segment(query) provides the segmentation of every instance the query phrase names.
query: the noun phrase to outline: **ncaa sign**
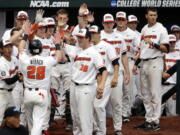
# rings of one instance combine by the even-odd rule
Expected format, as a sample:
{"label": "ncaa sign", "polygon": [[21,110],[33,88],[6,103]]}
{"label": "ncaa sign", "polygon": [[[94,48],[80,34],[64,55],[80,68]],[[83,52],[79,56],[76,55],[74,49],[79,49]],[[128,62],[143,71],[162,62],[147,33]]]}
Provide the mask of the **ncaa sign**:
{"label": "ncaa sign", "polygon": [[117,5],[117,1],[116,0],[112,0],[111,2],[111,6],[114,7],[118,6]]}

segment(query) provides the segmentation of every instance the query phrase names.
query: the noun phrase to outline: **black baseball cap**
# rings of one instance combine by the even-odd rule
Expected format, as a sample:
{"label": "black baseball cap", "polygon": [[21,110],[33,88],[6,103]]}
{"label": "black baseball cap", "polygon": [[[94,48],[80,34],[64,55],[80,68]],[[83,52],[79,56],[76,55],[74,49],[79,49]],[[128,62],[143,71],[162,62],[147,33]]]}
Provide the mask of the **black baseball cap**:
{"label": "black baseball cap", "polygon": [[15,116],[19,116],[21,114],[20,110],[19,110],[14,106],[10,107],[8,107],[5,112],[4,114],[4,118],[9,117]]}

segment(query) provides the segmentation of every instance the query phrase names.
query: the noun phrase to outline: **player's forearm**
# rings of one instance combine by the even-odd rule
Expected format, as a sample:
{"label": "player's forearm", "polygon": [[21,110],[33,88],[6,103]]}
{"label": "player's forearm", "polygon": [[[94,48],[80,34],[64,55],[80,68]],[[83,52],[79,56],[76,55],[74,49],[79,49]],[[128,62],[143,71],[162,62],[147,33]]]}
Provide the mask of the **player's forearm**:
{"label": "player's forearm", "polygon": [[169,44],[165,44],[159,45],[155,43],[151,43],[151,45],[162,52],[167,53],[169,52]]}
{"label": "player's forearm", "polygon": [[56,50],[56,52],[55,56],[58,62],[61,62],[62,60],[62,55],[63,55],[61,50]]}
{"label": "player's forearm", "polygon": [[112,77],[117,78],[118,78],[119,70],[119,65],[114,65],[114,76]]}
{"label": "player's forearm", "polygon": [[10,37],[10,41],[13,43],[23,34],[23,30],[22,29],[15,34]]}
{"label": "player's forearm", "polygon": [[[18,46],[18,51],[21,52],[25,49],[27,39],[26,38],[28,38],[28,35],[24,35],[24,39],[20,41],[20,44]],[[27,37],[25,37],[25,36],[26,36]]]}
{"label": "player's forearm", "polygon": [[96,77],[97,83],[99,85],[101,81],[102,77],[101,73],[100,75],[99,73]]}
{"label": "player's forearm", "polygon": [[104,70],[102,73],[102,75],[100,83],[101,86],[105,86],[106,81],[108,74],[107,70]]}
{"label": "player's forearm", "polygon": [[122,63],[124,67],[125,73],[128,74],[129,74],[129,66],[128,59],[127,55],[122,55]]}

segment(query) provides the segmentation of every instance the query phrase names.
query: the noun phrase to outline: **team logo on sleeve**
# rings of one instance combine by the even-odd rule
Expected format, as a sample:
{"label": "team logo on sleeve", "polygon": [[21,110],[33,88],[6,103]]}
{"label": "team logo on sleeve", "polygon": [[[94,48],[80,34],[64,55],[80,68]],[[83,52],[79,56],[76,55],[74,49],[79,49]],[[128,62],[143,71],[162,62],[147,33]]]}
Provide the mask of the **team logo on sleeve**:
{"label": "team logo on sleeve", "polygon": [[2,71],[1,74],[1,76],[6,76],[6,72],[4,71]]}

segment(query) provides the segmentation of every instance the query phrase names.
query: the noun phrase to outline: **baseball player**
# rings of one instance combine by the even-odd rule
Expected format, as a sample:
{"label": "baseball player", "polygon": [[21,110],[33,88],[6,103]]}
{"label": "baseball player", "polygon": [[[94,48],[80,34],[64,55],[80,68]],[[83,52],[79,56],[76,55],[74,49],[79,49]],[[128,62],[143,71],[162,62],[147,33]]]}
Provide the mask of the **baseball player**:
{"label": "baseball player", "polygon": [[141,34],[138,30],[137,32],[137,26],[139,22],[136,16],[134,15],[129,15],[128,18],[128,22],[127,26],[132,30],[139,36],[141,36]]}
{"label": "baseball player", "polygon": [[72,33],[73,37],[74,36],[78,33],[80,29],[84,28],[88,28],[90,25],[88,24],[94,22],[94,18],[93,13],[90,12],[86,4],[85,3],[80,6],[77,19],[78,19],[78,25],[76,25]]}
{"label": "baseball player", "polygon": [[[23,83],[19,81],[17,82],[16,83],[16,84],[12,92],[14,103],[15,106],[20,110],[21,110],[22,113],[20,117],[21,123],[22,125],[26,125],[26,119],[24,113],[23,98]],[[13,45],[12,56],[16,57],[17,59],[19,58],[18,47],[19,44],[22,39],[22,35],[19,35],[22,32],[20,31],[24,31],[22,29],[18,27],[14,27],[11,31],[10,35],[11,35],[12,38],[14,35],[18,35],[17,37],[16,41],[14,38]]]}
{"label": "baseball player", "polygon": [[110,95],[112,91],[112,88],[116,87],[118,82],[119,68],[119,63],[118,61],[119,59],[114,48],[109,44],[106,42],[100,39],[100,30],[98,26],[94,25],[89,28],[89,32],[91,33],[91,41],[93,44],[95,48],[101,55],[107,68],[108,74],[107,80],[105,86],[104,92],[103,93],[103,97],[100,99],[95,98],[94,104],[95,112],[95,121],[96,119],[98,130],[97,128],[96,134],[99,135],[101,134],[104,135],[106,134],[106,112],[105,108],[109,100]]}
{"label": "baseball player", "polygon": [[43,49],[41,55],[44,56],[49,56],[51,52],[51,45],[49,44],[47,44],[47,40],[45,39],[46,33],[46,23],[44,18],[43,21],[39,22],[37,27],[38,27],[35,33],[35,35],[33,39],[37,39],[40,40],[43,46]]}
{"label": "baseball player", "polygon": [[[71,82],[70,63],[69,56],[66,54],[67,61],[58,63],[53,69],[52,78],[51,77],[52,88],[53,88],[59,91],[60,95],[59,98],[60,106],[58,109],[59,112],[61,116],[65,116],[67,124],[66,130],[71,130],[72,128],[72,122],[71,118],[69,102],[65,102],[69,100],[69,94]],[[74,28],[74,26],[71,26],[71,27],[67,24],[69,19],[68,16],[68,12],[64,9],[59,9],[56,14],[57,26],[57,32],[60,33],[60,37],[65,41],[63,42],[67,42],[66,36],[69,35],[71,35],[71,33]]]}
{"label": "baseball player", "polygon": [[130,77],[130,82],[128,84],[124,84],[123,87],[123,102],[122,100],[123,106],[123,122],[128,122],[130,121],[128,117],[131,115],[132,100],[133,94],[132,96],[133,90],[133,86],[135,85],[134,80],[134,76],[132,72],[132,68],[134,64],[134,60],[136,59],[136,54],[138,53],[138,49],[137,46],[138,46],[140,42],[140,38],[136,35],[136,33],[127,27],[127,20],[126,13],[121,11],[120,11],[116,13],[116,20],[117,28],[115,28],[115,31],[123,36],[125,40],[125,42],[127,46],[127,55],[129,59],[128,58],[129,63]]}
{"label": "baseball player", "polygon": [[[19,28],[23,28],[22,27],[25,21],[29,20],[29,16],[28,16],[27,12],[23,11],[19,11],[16,16],[15,19],[15,27]],[[8,39],[12,42],[16,41],[18,38],[19,37],[22,35],[23,31],[24,30],[21,30],[16,34],[12,36],[10,35],[12,34],[10,34],[12,30],[14,27],[13,28],[5,31],[2,37],[2,39]]]}
{"label": "baseball player", "polygon": [[[123,79],[125,78],[126,83],[130,82],[129,81],[129,74],[128,59],[126,55],[127,48],[123,37],[119,34],[113,31],[113,27],[115,23],[114,24],[114,19],[112,15],[110,14],[105,14],[103,18],[103,22],[102,23],[104,28],[105,29],[101,31],[101,39],[107,42],[115,48],[117,56],[120,57],[119,61],[120,65],[124,65],[120,67],[118,79],[118,82],[117,87],[113,88],[110,96],[110,102],[112,106],[113,120],[114,127],[115,133],[117,135],[121,135],[122,123],[122,91]],[[124,78],[123,70],[124,68],[125,73],[126,73]]]}
{"label": "baseball player", "polygon": [[[25,86],[24,95],[24,103],[26,111],[26,114],[28,122],[28,127],[31,135],[40,135],[42,134],[43,126],[44,121],[45,121],[49,105],[49,98],[50,80],[51,70],[54,65],[61,60],[62,56],[60,49],[60,45],[56,45],[56,54],[55,58],[51,56],[42,56],[40,55],[43,49],[40,40],[36,39],[29,41],[29,50],[31,55],[27,55],[27,53],[25,49],[27,39],[30,32],[30,25],[27,21],[23,27],[24,31],[24,35],[22,40],[20,43],[19,47],[19,51],[20,71],[22,72],[24,79],[24,88]],[[59,40],[55,40],[57,41],[55,42],[59,44]]]}
{"label": "baseball player", "polygon": [[171,28],[171,33],[176,36],[177,41],[176,42],[175,48],[178,49],[180,49],[180,26],[176,25],[172,25]]}
{"label": "baseball player", "polygon": [[[169,37],[170,46],[170,50],[169,53],[165,54],[165,62],[166,70],[168,70],[170,68],[174,65],[175,65],[176,61],[180,59],[180,56],[179,49],[175,49],[176,38],[175,35],[170,34]],[[174,116],[178,115],[176,113],[176,95],[173,95],[166,103],[162,105],[162,112],[165,108],[166,112],[166,115],[169,116]],[[172,76],[164,83],[163,88],[162,94],[163,93],[165,93],[169,90],[176,85],[176,73]],[[165,74],[164,72],[163,74]]]}
{"label": "baseball player", "polygon": [[[73,83],[72,88],[70,92],[71,110],[73,121],[73,131],[74,135],[92,135],[93,129],[93,103],[96,95],[97,98],[102,98],[103,90],[105,86],[105,82],[107,77],[107,71],[102,58],[100,54],[98,53],[94,47],[90,45],[90,34],[88,30],[89,29],[81,29],[77,35],[79,47],[72,46],[68,45],[65,45],[65,51],[74,61],[72,67],[72,81]],[[100,78],[102,78],[98,81],[97,88],[95,86],[96,80],[96,76],[98,72],[99,69]]]}
{"label": "baseball player", "polygon": [[[43,43],[48,47],[50,48],[47,50],[50,50],[46,52],[49,52],[45,55],[48,56],[55,56],[55,52],[56,50],[54,42],[53,43],[54,39],[53,34],[54,34],[56,27],[56,25],[54,19],[50,17],[46,17],[48,18],[44,18],[44,22],[45,24],[44,26],[46,27],[46,31],[45,36],[43,40],[44,41]],[[49,135],[48,131],[50,118],[51,110],[51,96],[49,90],[48,93],[49,91],[48,96],[49,97],[48,104],[48,110],[46,116],[46,118],[43,124],[43,132],[45,135]]]}
{"label": "baseball player", "polygon": [[5,39],[1,42],[0,50],[2,50],[2,56],[0,58],[0,65],[1,63],[0,70],[0,109],[0,125],[3,119],[4,113],[4,112],[8,106],[13,105],[14,105],[14,103],[12,95],[12,91],[15,86],[16,82],[21,79],[22,79],[21,75],[18,72],[18,63],[16,57],[13,57],[12,54],[12,48],[13,44],[7,39],[3,38]]}
{"label": "baseball player", "polygon": [[137,126],[137,128],[142,128],[146,130],[159,130],[160,128],[159,120],[161,113],[161,91],[162,89],[161,84],[163,68],[163,59],[164,51],[166,54],[169,50],[169,39],[166,28],[160,23],[156,21],[157,19],[157,10],[153,8],[149,8],[148,10],[147,8],[146,18],[148,22],[148,24],[144,26],[141,32],[142,38],[141,37],[140,50],[140,59],[137,60],[133,68],[133,72],[136,71],[138,63],[139,63],[141,58],[142,64],[141,62],[142,66],[140,70],[141,81],[142,97],[146,112],[145,117],[145,122],[141,125]]}
{"label": "baseball player", "polygon": [[[132,108],[137,108],[140,104],[141,103],[142,103],[141,95],[140,80],[140,76],[139,69],[137,69],[137,71],[136,76],[135,74],[133,79],[135,80],[133,80],[135,84],[133,88],[132,100],[133,104]],[[139,31],[137,31],[137,26],[139,22],[136,16],[134,15],[129,15],[128,18],[128,22],[127,26],[136,33],[136,34],[139,38],[140,40],[141,36],[141,35]]]}

